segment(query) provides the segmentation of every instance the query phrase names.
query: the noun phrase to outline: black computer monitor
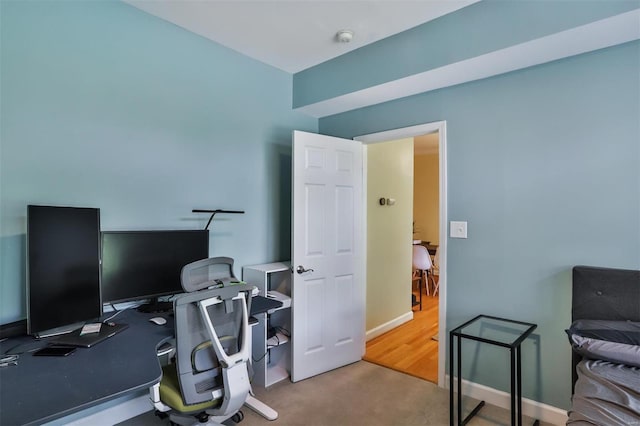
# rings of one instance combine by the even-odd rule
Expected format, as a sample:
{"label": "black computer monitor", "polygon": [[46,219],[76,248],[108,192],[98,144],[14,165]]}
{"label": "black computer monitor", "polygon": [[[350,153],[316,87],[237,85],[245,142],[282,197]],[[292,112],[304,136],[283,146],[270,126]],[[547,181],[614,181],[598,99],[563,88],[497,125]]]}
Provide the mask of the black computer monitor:
{"label": "black computer monitor", "polygon": [[156,231],[111,231],[102,233],[102,299],[104,303],[113,303],[151,298],[151,304],[141,306],[141,310],[153,311],[166,310],[170,305],[158,303],[158,297],[183,292],[180,276],[183,265],[209,257],[209,235],[207,230],[158,230]]}
{"label": "black computer monitor", "polygon": [[99,317],[102,313],[102,304],[100,298],[100,271],[99,267],[100,233],[99,208],[86,208],[30,205],[27,208],[27,276],[28,310],[27,314],[28,332],[39,337],[67,332],[80,327],[85,322]]}

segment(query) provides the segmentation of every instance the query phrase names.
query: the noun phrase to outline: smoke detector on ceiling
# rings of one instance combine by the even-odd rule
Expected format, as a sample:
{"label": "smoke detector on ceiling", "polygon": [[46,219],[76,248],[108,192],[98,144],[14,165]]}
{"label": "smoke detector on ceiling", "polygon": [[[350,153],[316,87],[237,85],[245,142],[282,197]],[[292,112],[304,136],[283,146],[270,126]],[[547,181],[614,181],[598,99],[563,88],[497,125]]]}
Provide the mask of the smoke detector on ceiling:
{"label": "smoke detector on ceiling", "polygon": [[336,34],[335,38],[337,42],[345,43],[349,43],[353,38],[354,33],[352,31],[348,30],[341,30],[336,33]]}

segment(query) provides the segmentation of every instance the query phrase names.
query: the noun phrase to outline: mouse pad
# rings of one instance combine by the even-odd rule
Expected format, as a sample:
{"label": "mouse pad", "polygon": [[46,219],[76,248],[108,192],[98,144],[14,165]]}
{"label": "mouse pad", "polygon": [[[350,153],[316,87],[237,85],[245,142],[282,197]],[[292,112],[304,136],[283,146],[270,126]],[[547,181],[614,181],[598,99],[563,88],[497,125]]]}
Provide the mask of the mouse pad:
{"label": "mouse pad", "polygon": [[80,335],[81,330],[77,330],[73,332],[57,337],[49,342],[53,344],[60,345],[83,347],[88,348],[107,339],[108,338],[128,328],[128,324],[115,324],[111,326],[106,324],[103,324],[99,332],[95,333]]}

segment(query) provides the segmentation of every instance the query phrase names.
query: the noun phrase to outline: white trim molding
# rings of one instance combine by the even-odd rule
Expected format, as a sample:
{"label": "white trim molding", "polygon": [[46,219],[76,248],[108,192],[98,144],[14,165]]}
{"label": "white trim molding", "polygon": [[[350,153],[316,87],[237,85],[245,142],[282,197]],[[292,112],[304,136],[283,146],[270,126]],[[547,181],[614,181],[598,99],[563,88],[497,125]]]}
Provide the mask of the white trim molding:
{"label": "white trim molding", "polygon": [[295,108],[296,110],[317,118],[333,115],[414,95],[485,78],[617,45],[639,39],[640,29],[638,22],[640,18],[640,8],[624,13],[491,52],[374,86]]}
{"label": "white trim molding", "polygon": [[[562,409],[527,398],[522,398],[522,411],[523,415],[548,423],[555,425],[565,425],[568,419],[567,411]],[[463,395],[478,400],[482,400],[489,404],[508,410],[510,410],[511,399],[509,393],[463,379],[462,382]],[[446,388],[449,389],[449,376],[447,373],[446,378]]]}
{"label": "white trim molding", "polygon": [[413,311],[404,314],[400,316],[370,330],[366,331],[366,342],[385,333],[413,319]]}
{"label": "white trim molding", "polygon": [[[448,213],[447,207],[448,203],[447,176],[447,125],[445,120],[400,128],[355,137],[354,140],[367,144],[377,143],[413,137],[438,132],[439,136],[439,178],[440,182],[439,193],[439,228],[440,264],[439,287],[438,338],[440,342],[438,346],[438,387],[445,387],[446,342],[447,341],[446,324],[447,290],[447,235]],[[367,341],[391,329],[383,328],[389,324],[401,325],[393,320],[367,332]],[[366,180],[363,189],[363,193],[367,193]],[[385,331],[374,335],[380,328]],[[366,213],[362,217],[366,224]],[[365,174],[367,172],[365,163]]]}

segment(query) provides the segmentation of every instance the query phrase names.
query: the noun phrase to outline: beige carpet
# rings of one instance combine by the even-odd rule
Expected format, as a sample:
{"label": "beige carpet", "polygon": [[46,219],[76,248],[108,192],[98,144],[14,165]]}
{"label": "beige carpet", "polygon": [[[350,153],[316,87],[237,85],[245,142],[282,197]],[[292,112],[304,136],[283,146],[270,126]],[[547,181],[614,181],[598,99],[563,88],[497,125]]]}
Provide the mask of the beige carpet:
{"label": "beige carpet", "polygon": [[[256,389],[256,397],[279,412],[279,418],[271,423],[248,408],[244,408],[245,419],[239,425],[244,426],[338,426],[392,426],[449,425],[449,392],[429,382],[363,361],[296,383],[283,381],[267,389]],[[505,410],[487,405],[468,425],[500,425],[509,423],[509,413]],[[168,420],[160,420],[151,413],[146,413],[121,424],[128,426],[168,425]],[[464,406],[469,410],[473,408],[471,401]],[[532,424],[529,419],[524,424]]]}

